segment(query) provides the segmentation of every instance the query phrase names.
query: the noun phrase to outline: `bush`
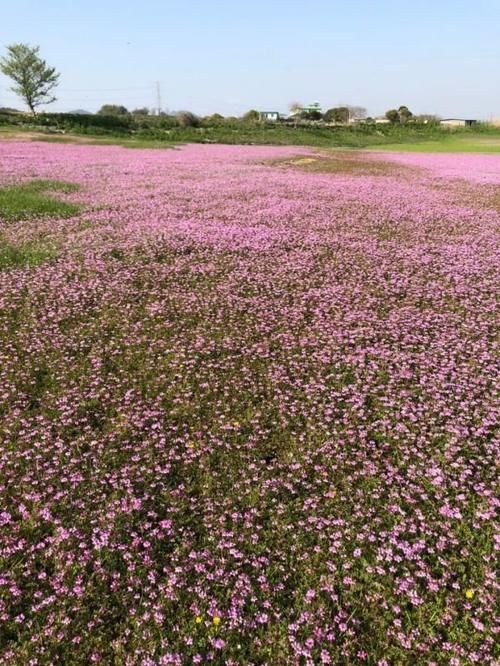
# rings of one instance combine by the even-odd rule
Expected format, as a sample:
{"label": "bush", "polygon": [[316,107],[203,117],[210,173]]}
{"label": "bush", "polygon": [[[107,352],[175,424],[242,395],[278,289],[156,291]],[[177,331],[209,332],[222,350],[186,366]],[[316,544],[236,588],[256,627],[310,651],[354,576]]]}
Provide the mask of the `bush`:
{"label": "bush", "polygon": [[349,109],[346,107],[334,107],[326,111],[324,115],[324,120],[327,122],[344,123],[348,123],[349,119]]}
{"label": "bush", "polygon": [[187,111],[179,111],[176,116],[177,120],[177,124],[181,127],[197,127],[199,124],[199,118],[194,113]]}
{"label": "bush", "polygon": [[247,112],[243,115],[242,120],[246,122],[256,122],[260,120],[260,115],[258,111],[254,109],[252,109]]}
{"label": "bush", "polygon": [[52,127],[67,130],[87,128],[97,128],[109,131],[128,131],[133,125],[133,119],[128,115],[124,116],[92,114],[87,115],[62,113],[39,114],[36,119],[36,125],[44,127]]}
{"label": "bush", "polygon": [[137,108],[131,111],[132,115],[137,116],[149,116],[150,112],[149,108],[145,107],[140,107],[142,108]]}
{"label": "bush", "polygon": [[104,115],[111,116],[109,115],[118,116],[128,115],[129,113],[128,109],[121,105],[106,104],[101,107],[97,113],[100,115]]}
{"label": "bush", "polygon": [[217,126],[223,125],[225,122],[225,117],[218,113],[215,113],[211,115],[204,117],[201,122],[204,127]]}

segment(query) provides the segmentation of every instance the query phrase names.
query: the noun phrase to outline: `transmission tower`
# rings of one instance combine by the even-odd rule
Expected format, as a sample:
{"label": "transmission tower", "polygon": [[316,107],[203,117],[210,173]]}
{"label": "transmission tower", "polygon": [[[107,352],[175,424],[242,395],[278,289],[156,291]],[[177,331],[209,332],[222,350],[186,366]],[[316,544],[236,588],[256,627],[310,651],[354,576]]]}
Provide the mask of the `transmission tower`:
{"label": "transmission tower", "polygon": [[161,89],[160,82],[156,81],[156,88],[157,108],[157,115],[159,116],[161,112]]}

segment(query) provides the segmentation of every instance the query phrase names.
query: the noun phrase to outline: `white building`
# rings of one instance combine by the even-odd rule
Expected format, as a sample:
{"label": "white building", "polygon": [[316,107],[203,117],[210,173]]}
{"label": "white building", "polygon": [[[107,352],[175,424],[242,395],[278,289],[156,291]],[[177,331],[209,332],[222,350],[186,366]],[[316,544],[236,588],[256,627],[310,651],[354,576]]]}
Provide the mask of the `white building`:
{"label": "white building", "polygon": [[449,118],[440,120],[440,125],[444,126],[453,127],[463,127],[476,125],[478,121],[473,119],[466,119]]}
{"label": "white building", "polygon": [[263,111],[259,113],[260,119],[262,121],[268,121],[275,122],[279,120],[280,116],[279,112],[275,111]]}

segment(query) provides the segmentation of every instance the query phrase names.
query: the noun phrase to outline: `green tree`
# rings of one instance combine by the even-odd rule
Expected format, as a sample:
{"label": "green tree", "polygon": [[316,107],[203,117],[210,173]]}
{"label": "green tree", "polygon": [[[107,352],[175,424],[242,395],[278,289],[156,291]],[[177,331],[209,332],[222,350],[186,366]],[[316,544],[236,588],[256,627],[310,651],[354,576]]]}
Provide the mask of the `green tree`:
{"label": "green tree", "polygon": [[199,118],[193,113],[189,111],[180,111],[176,114],[177,124],[181,127],[197,127],[200,122]]}
{"label": "green tree", "polygon": [[39,53],[40,47],[21,43],[17,43],[7,46],[7,55],[0,59],[0,71],[16,83],[11,89],[24,100],[32,113],[36,115],[36,107],[54,102],[57,98],[51,93],[58,84],[60,75],[54,68],[47,65],[46,61],[40,58]]}
{"label": "green tree", "polygon": [[324,119],[326,122],[345,123],[349,122],[349,111],[348,107],[334,107],[326,111],[324,115]]}
{"label": "green tree", "polygon": [[398,110],[399,117],[400,123],[404,124],[410,120],[413,116],[412,112],[409,110],[407,106],[400,106]]}
{"label": "green tree", "polygon": [[219,126],[225,123],[225,117],[218,113],[214,113],[214,114],[207,116],[203,118],[203,121],[206,126]]}
{"label": "green tree", "polygon": [[394,109],[390,109],[385,113],[385,117],[392,123],[395,124],[400,122],[400,118],[398,110]]}
{"label": "green tree", "polygon": [[243,115],[243,120],[246,122],[256,122],[260,120],[260,115],[258,111],[254,109],[251,109]]}
{"label": "green tree", "polygon": [[300,114],[300,117],[304,119],[305,120],[317,121],[322,120],[323,116],[321,112],[317,110],[312,110],[310,111],[305,111]]}
{"label": "green tree", "polygon": [[133,110],[131,111],[132,115],[137,116],[147,116],[151,113],[150,112],[149,108],[145,107],[140,107]]}
{"label": "green tree", "polygon": [[97,113],[100,115],[119,116],[128,115],[129,111],[125,106],[119,105],[110,104],[106,104],[101,107]]}

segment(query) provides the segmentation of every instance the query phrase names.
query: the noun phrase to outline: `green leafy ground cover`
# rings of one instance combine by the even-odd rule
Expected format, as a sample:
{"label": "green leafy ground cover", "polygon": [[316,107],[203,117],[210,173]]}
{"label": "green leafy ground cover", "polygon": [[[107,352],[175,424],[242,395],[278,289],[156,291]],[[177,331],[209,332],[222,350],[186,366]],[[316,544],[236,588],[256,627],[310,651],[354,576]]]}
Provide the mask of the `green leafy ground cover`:
{"label": "green leafy ground cover", "polygon": [[81,208],[78,204],[61,199],[56,195],[60,193],[67,194],[77,190],[78,186],[73,184],[54,180],[33,180],[22,183],[0,188],[0,219],[9,222],[36,217],[50,217],[55,216],[65,218],[77,215]]}
{"label": "green leafy ground cover", "polygon": [[14,243],[7,238],[2,227],[11,223],[26,220],[49,217],[68,218],[78,214],[81,209],[80,205],[60,198],[60,194],[65,195],[80,189],[78,185],[62,181],[37,179],[0,188],[0,270],[25,266],[35,266],[54,256],[55,252],[54,247],[48,246],[42,241],[18,242]]}

